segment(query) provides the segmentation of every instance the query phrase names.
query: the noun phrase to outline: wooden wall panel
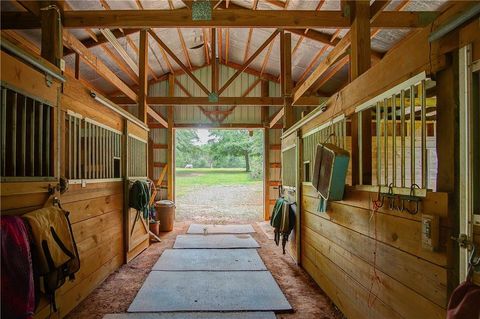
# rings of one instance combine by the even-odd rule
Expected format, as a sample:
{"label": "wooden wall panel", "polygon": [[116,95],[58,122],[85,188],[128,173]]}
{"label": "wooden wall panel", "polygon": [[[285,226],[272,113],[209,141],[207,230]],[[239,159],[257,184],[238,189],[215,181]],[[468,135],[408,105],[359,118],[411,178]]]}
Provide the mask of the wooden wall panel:
{"label": "wooden wall panel", "polygon": [[37,97],[41,100],[47,101],[50,105],[55,106],[58,104],[57,99],[58,89],[60,86],[58,82],[53,82],[52,86],[47,86],[45,75],[38,71],[21,62],[12,56],[2,51],[0,56],[1,64],[1,80],[31,96]]}
{"label": "wooden wall panel", "polygon": [[[354,318],[427,318],[444,318],[447,301],[447,282],[446,251],[430,252],[420,247],[421,225],[418,218],[405,218],[400,213],[381,211],[374,217],[368,207],[376,194],[356,191],[348,187],[344,201],[329,203],[327,212],[317,212],[319,198],[310,183],[304,183],[302,190],[302,264],[322,288],[329,284],[333,293],[341,291],[348,297],[336,305],[349,317],[353,306],[360,314],[356,313]],[[429,195],[427,202],[446,205],[446,195]],[[433,204],[427,204],[425,208],[433,210]],[[381,279],[375,281],[374,273]],[[351,291],[355,292],[354,297],[349,295]],[[340,275],[341,280],[333,280]]]}
{"label": "wooden wall panel", "polygon": [[65,111],[69,110],[108,126],[119,131],[123,131],[123,122],[122,118],[119,114],[97,102],[90,96],[90,89],[86,88],[80,81],[71,76],[66,75],[67,81],[64,83],[61,98],[61,108]]}
{"label": "wooden wall panel", "polygon": [[[42,297],[35,318],[62,318],[77,305],[110,274],[124,262],[123,219],[123,182],[96,182],[87,181],[85,185],[71,184],[67,192],[61,195],[57,193],[63,208],[70,212],[72,227],[79,251],[81,267],[74,281],[65,283],[57,292],[58,313],[51,315],[50,304]],[[90,98],[89,91],[79,81],[67,76],[67,82],[61,87],[55,83],[49,88],[46,84],[44,75],[2,52],[2,81],[32,96],[56,105],[60,102],[59,106],[64,115],[68,109],[117,130],[123,130],[123,118]],[[51,204],[47,193],[49,185],[55,185],[59,176],[55,169],[55,179],[50,181],[14,182],[2,183],[0,194],[1,215],[10,214],[19,215]],[[62,119],[54,122],[55,141],[64,139]],[[57,122],[60,126],[61,135],[57,136]],[[65,163],[60,159],[60,173]],[[55,159],[59,156],[61,159],[61,154],[56,154]],[[60,140],[60,145],[64,145]]]}

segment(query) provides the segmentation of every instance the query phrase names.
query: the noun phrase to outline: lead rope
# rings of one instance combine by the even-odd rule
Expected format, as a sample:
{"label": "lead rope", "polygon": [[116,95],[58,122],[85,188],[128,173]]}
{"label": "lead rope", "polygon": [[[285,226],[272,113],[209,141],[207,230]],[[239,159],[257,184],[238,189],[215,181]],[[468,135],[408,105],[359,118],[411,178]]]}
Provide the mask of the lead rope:
{"label": "lead rope", "polygon": [[[377,213],[379,209],[383,206],[383,202],[378,198],[376,199],[372,200],[373,208],[372,212],[372,216],[374,221],[374,236],[375,244],[374,242],[373,265],[373,274],[368,296],[368,307],[371,308],[374,304],[378,297],[376,293],[373,293],[375,283],[377,283],[379,287],[382,283],[380,278],[377,272],[376,266],[377,260],[377,250],[378,246],[377,235]],[[380,198],[380,187],[378,195]]]}

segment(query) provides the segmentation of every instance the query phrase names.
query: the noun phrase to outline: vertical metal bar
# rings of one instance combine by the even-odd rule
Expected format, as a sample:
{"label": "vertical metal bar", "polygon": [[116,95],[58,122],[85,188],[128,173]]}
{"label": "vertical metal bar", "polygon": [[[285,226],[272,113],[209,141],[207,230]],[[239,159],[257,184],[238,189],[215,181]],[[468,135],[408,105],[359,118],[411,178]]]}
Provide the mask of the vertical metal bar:
{"label": "vertical metal bar", "polygon": [[361,111],[357,113],[358,119],[357,117],[357,122],[358,150],[358,155],[359,153],[358,160],[358,180],[360,185],[363,185],[363,129],[362,131],[363,115],[364,115],[362,111]]}
{"label": "vertical metal bar", "polygon": [[406,162],[405,153],[405,100],[405,91],[401,89],[400,100],[400,112],[401,126],[400,130],[401,134],[401,188],[405,187],[405,160]]}
{"label": "vertical metal bar", "polygon": [[386,97],[384,100],[384,150],[383,148],[384,154],[384,164],[385,168],[384,169],[384,173],[385,185],[388,186],[389,184],[389,176],[388,155],[388,100]]}
{"label": "vertical metal bar", "polygon": [[44,153],[43,146],[43,137],[44,135],[43,130],[45,129],[43,125],[43,112],[44,106],[43,108],[43,103],[39,103],[39,110],[38,121],[39,125],[38,134],[38,153],[37,158],[39,169],[38,176],[44,176],[43,167],[44,163],[43,162],[43,151]]}
{"label": "vertical metal bar", "polygon": [[51,125],[50,121],[51,111],[51,107],[47,105],[46,104],[45,111],[46,115],[45,116],[45,175],[50,177],[51,173],[50,174],[51,163],[50,137]]}
{"label": "vertical metal bar", "polygon": [[102,126],[100,129],[101,135],[101,139],[102,143],[101,146],[100,153],[102,156],[102,169],[101,173],[102,178],[105,178],[105,174],[106,170],[105,163],[106,152],[105,145],[105,130]]}
{"label": "vertical metal bar", "polygon": [[376,109],[376,134],[377,154],[377,185],[381,185],[381,125],[381,119],[380,114],[381,110],[380,106],[380,102],[377,102]]}
{"label": "vertical metal bar", "polygon": [[33,99],[32,102],[32,109],[30,115],[30,135],[29,137],[30,143],[29,147],[30,151],[30,158],[29,160],[31,172],[30,173],[31,177],[36,175],[35,164],[35,151],[36,147],[38,147],[35,142],[36,132],[35,126],[36,112],[36,103]]}
{"label": "vertical metal bar", "polygon": [[16,176],[16,167],[17,163],[16,158],[16,150],[17,142],[16,144],[17,128],[17,101],[18,97],[16,92],[13,92],[13,102],[11,106],[11,118],[12,123],[11,128],[12,129],[11,136],[11,152],[10,156],[12,171],[12,176]]}
{"label": "vertical metal bar", "polygon": [[83,141],[82,146],[83,168],[81,177],[82,179],[86,179],[87,177],[87,167],[88,169],[87,162],[87,141],[88,137],[87,130],[87,122],[84,120],[81,121],[82,133]]}
{"label": "vertical metal bar", "polygon": [[113,144],[114,133],[110,131],[109,132],[109,148],[110,152],[109,157],[109,163],[110,171],[109,178],[113,178],[113,159],[114,155]]}
{"label": "vertical metal bar", "polygon": [[0,175],[5,177],[6,173],[6,129],[7,121],[6,119],[7,89],[3,87],[1,89],[1,170]]}
{"label": "vertical metal bar", "polygon": [[84,137],[85,145],[85,168],[84,170],[85,174],[84,179],[88,179],[89,178],[90,170],[90,153],[89,149],[90,145],[90,123],[86,121],[84,122],[85,128],[85,133]]}
{"label": "vertical metal bar", "polygon": [[416,106],[415,99],[415,87],[413,84],[410,88],[410,125],[411,123],[410,132],[410,142],[411,154],[410,158],[411,162],[411,185],[415,184],[415,104]]}
{"label": "vertical metal bar", "polygon": [[423,79],[419,88],[419,95],[421,95],[421,149],[422,155],[421,153],[422,159],[422,188],[427,188],[427,155],[426,151],[427,145],[426,146],[427,141],[426,134],[426,89],[425,84],[427,83]]}
{"label": "vertical metal bar", "polygon": [[97,126],[92,124],[93,132],[93,137],[94,135],[93,142],[93,152],[92,156],[93,162],[93,178],[96,179],[98,178],[98,128]]}
{"label": "vertical metal bar", "polygon": [[72,116],[67,114],[68,122],[68,177],[69,179],[73,179],[73,172],[72,167],[73,163],[72,152],[73,129],[73,121]]}
{"label": "vertical metal bar", "polygon": [[78,136],[77,127],[77,118],[75,117],[73,117],[73,133],[74,131],[73,140],[73,146],[72,144],[73,152],[73,179],[77,179],[77,147],[78,149],[77,140],[77,134]]}
{"label": "vertical metal bar", "polygon": [[395,187],[397,186],[396,169],[397,171],[396,160],[396,128],[397,120],[396,122],[397,114],[396,116],[397,107],[396,98],[396,94],[393,94],[392,99],[392,106],[391,104],[392,110],[392,162],[392,170],[393,186]]}
{"label": "vertical metal bar", "polygon": [[27,120],[26,114],[27,112],[27,97],[24,97],[23,100],[22,107],[21,132],[21,158],[20,162],[21,168],[21,176],[26,176],[26,148]]}

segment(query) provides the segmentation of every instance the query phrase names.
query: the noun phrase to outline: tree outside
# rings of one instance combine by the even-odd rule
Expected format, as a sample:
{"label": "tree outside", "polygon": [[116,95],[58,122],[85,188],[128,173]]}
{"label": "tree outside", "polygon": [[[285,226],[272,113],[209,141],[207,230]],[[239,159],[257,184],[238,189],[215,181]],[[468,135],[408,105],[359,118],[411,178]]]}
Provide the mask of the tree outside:
{"label": "tree outside", "polygon": [[245,168],[245,171],[251,173],[252,178],[261,178],[263,175],[263,132],[260,130],[224,130],[214,129],[208,130],[208,137],[201,139],[199,136],[199,130],[191,129],[182,129],[176,131],[176,168],[183,168],[190,164],[194,168]]}
{"label": "tree outside", "polygon": [[177,221],[188,220],[203,223],[226,223],[251,222],[263,219],[263,130],[225,130],[213,129],[207,130],[185,129],[176,129],[176,189]]}

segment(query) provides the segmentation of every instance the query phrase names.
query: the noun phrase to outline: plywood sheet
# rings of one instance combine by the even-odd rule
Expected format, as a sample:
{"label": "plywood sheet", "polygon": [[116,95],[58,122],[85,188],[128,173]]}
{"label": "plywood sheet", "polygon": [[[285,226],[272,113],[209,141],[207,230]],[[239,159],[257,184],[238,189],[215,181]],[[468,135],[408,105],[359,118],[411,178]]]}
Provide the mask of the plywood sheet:
{"label": "plywood sheet", "polygon": [[222,319],[226,318],[235,319],[276,319],[274,312],[216,312],[190,312],[188,313],[136,313],[114,314],[108,314],[103,317],[103,319]]}
{"label": "plywood sheet", "polygon": [[254,233],[255,231],[252,226],[253,225],[248,224],[226,225],[222,225],[200,224],[191,224],[186,234],[235,234]]}
{"label": "plywood sheet", "polygon": [[288,311],[292,309],[290,305],[269,271],[247,271],[225,272],[191,271],[184,272],[164,271],[152,271],[130,306],[127,312],[174,312],[207,311]]}
{"label": "plywood sheet", "polygon": [[217,249],[240,248],[260,248],[259,244],[250,235],[244,234],[239,234],[235,235],[231,234],[227,234],[225,235],[178,235],[173,248],[178,249]]}
{"label": "plywood sheet", "polygon": [[176,271],[252,271],[267,270],[257,251],[253,249],[233,249],[229,250],[225,249],[169,249],[164,251],[155,265],[152,270]]}

